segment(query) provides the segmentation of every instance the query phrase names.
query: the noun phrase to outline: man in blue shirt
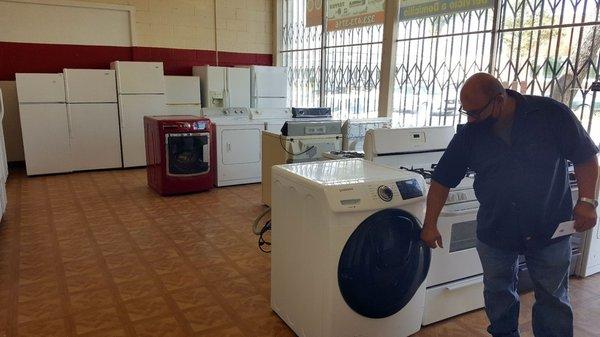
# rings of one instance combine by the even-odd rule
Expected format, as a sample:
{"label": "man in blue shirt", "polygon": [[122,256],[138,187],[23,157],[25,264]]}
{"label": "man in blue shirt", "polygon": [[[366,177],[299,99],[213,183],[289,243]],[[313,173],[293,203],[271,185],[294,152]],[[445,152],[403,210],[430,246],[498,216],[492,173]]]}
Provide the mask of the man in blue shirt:
{"label": "man in blue shirt", "polygon": [[[437,221],[450,189],[458,185],[468,169],[475,171],[474,189],[480,205],[477,217],[477,248],[483,268],[486,313],[490,321],[488,332],[495,336],[518,336],[519,297],[517,293],[517,260],[519,253],[524,255],[534,286],[536,302],[533,308],[533,331],[537,337],[573,337],[573,317],[568,295],[568,280],[571,251],[568,236],[550,239],[559,223],[574,219],[576,231],[585,231],[596,225],[596,182],[598,175],[597,148],[571,110],[565,105],[550,98],[522,95],[514,91],[504,89],[498,80],[486,73],[479,73],[469,78],[461,90],[461,112],[467,114],[469,124],[455,135],[435,170],[428,195],[426,215],[421,238],[431,248],[444,245],[437,227]],[[579,191],[579,199],[573,209],[568,177],[567,160],[573,162]]]}

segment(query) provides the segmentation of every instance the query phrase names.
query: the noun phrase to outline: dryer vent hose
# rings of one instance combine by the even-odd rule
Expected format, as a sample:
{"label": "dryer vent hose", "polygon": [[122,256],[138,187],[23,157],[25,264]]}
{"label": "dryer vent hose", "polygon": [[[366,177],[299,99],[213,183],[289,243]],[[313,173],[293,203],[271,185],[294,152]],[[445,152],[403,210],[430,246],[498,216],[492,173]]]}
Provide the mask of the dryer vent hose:
{"label": "dryer vent hose", "polygon": [[270,207],[267,207],[254,221],[252,225],[252,230],[255,235],[261,235],[261,233],[263,228],[264,227],[260,225],[261,220],[268,214],[270,213],[271,209]]}

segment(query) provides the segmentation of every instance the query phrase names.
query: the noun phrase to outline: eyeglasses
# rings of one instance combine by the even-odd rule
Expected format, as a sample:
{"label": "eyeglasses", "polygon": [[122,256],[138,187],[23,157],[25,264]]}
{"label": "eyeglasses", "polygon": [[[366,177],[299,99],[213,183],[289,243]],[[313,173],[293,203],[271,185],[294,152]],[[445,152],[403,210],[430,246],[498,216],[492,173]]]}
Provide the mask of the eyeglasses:
{"label": "eyeglasses", "polygon": [[463,109],[462,105],[460,106],[459,111],[459,112],[471,117],[478,118],[481,113],[486,109],[487,109],[490,104],[496,99],[497,95],[493,97],[486,103],[486,105],[485,106],[479,109],[468,111],[464,109]]}

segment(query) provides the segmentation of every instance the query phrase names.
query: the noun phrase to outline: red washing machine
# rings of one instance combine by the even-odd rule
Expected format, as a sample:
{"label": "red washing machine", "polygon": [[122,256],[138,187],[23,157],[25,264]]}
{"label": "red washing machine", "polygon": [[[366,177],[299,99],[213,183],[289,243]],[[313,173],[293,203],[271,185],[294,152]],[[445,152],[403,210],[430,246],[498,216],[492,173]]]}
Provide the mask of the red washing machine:
{"label": "red washing machine", "polygon": [[211,123],[209,119],[183,115],[181,116],[144,116],[148,185],[161,195],[171,195],[209,190],[214,184],[215,165],[214,158],[216,158],[212,144],[213,140]]}

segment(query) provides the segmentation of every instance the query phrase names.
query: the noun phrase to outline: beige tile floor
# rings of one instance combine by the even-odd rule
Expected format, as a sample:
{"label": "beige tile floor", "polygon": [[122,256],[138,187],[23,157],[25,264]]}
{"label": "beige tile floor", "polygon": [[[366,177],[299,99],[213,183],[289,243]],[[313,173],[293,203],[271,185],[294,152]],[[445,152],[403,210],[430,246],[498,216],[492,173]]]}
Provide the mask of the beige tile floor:
{"label": "beige tile floor", "polygon": [[[82,173],[32,178],[26,178],[22,170],[13,171],[8,183],[9,207],[0,228],[0,336],[216,336],[223,337],[246,336],[293,336],[290,330],[271,312],[269,304],[269,257],[256,248],[256,238],[250,231],[250,223],[262,208],[260,201],[260,184],[216,189],[206,193],[166,198],[159,197],[146,187],[144,169]],[[573,279],[571,293],[575,310],[576,336],[600,336],[600,276],[583,280]],[[485,336],[486,316],[479,310],[422,329],[416,336]],[[524,336],[532,336],[530,324],[533,297],[527,294],[523,299],[521,323]]]}

